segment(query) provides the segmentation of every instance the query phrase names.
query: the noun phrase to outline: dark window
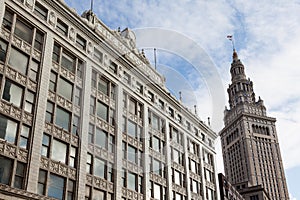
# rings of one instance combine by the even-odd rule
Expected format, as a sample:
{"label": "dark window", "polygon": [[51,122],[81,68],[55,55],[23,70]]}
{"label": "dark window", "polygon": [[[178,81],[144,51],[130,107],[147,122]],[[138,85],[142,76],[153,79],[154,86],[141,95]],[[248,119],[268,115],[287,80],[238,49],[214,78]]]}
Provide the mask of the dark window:
{"label": "dark window", "polygon": [[12,160],[2,156],[0,156],[0,183],[8,185],[10,182],[13,166],[12,168],[13,163]]}
{"label": "dark window", "polygon": [[99,49],[94,48],[94,59],[100,63],[102,63],[103,57],[103,53],[98,50]]}
{"label": "dark window", "polygon": [[108,80],[103,77],[102,76],[98,82],[98,91],[102,92],[103,93],[108,96],[109,94],[109,84]]}
{"label": "dark window", "polygon": [[76,38],[76,42],[77,46],[83,50],[87,49],[86,48],[86,40],[78,34],[77,34]]}
{"label": "dark window", "polygon": [[82,78],[83,76],[84,65],[83,61],[79,60],[78,59],[77,72],[77,77]]}
{"label": "dark window", "polygon": [[3,63],[5,62],[7,47],[7,43],[3,42],[5,41],[0,40],[0,62],[4,62]]}
{"label": "dark window", "polygon": [[33,27],[22,21],[18,19],[17,20],[16,22],[14,34],[23,40],[30,44],[32,43],[33,29]]}
{"label": "dark window", "polygon": [[5,12],[3,20],[3,27],[9,30],[10,31],[12,27],[13,15],[14,14],[10,11],[6,9]]}
{"label": "dark window", "polygon": [[49,90],[53,91],[54,93],[56,90],[56,86],[57,78],[57,74],[51,71],[50,78],[49,86]]}
{"label": "dark window", "polygon": [[75,89],[75,97],[74,102],[76,106],[80,106],[81,104],[81,89],[77,87]]}
{"label": "dark window", "polygon": [[88,139],[88,143],[92,143],[93,145],[94,141],[94,133],[95,129],[94,131],[94,125],[90,124],[89,125]]}
{"label": "dark window", "polygon": [[53,123],[53,118],[54,108],[54,104],[50,102],[47,102],[46,115],[46,119],[45,117],[46,122]]}
{"label": "dark window", "polygon": [[69,53],[65,51],[63,51],[62,55],[61,66],[74,73],[75,73],[75,57]]}
{"label": "dark window", "polygon": [[16,171],[14,179],[14,187],[16,188],[23,189],[24,187],[24,183],[25,171],[26,165],[24,163],[18,162],[17,164]]}
{"label": "dark window", "polygon": [[37,1],[35,3],[34,13],[40,17],[41,19],[46,20],[47,20],[47,18],[48,10],[42,5]]}
{"label": "dark window", "polygon": [[92,163],[93,165],[92,160],[92,155],[88,153],[87,155],[87,159],[86,172],[87,173],[91,174],[92,172]]}
{"label": "dark window", "polygon": [[53,47],[53,49],[52,60],[56,62],[57,63],[59,63],[60,57],[60,47],[56,42]]}
{"label": "dark window", "polygon": [[73,200],[74,198],[75,183],[74,181],[70,180],[68,180],[67,196],[67,200]]}
{"label": "dark window", "polygon": [[50,138],[47,134],[43,134],[42,144],[41,153],[42,156],[49,157],[50,140]]}
{"label": "dark window", "polygon": [[36,31],[35,40],[34,47],[39,50],[41,51],[43,46],[44,34],[42,32],[38,31]]}
{"label": "dark window", "polygon": [[90,114],[95,115],[95,108],[96,110],[95,106],[96,107],[95,103],[96,105],[96,98],[92,96],[90,98]]}
{"label": "dark window", "polygon": [[57,21],[56,27],[57,31],[66,36],[67,36],[68,32],[68,25],[58,18]]}
{"label": "dark window", "polygon": [[27,149],[29,135],[30,133],[30,128],[24,125],[22,125],[22,127],[20,135],[19,147],[26,149]]}
{"label": "dark window", "polygon": [[118,65],[115,63],[111,61],[110,60],[109,70],[115,74],[117,74]]}
{"label": "dark window", "polygon": [[80,130],[80,118],[79,117],[74,115],[73,118],[73,123],[72,132],[74,135],[78,135]]}
{"label": "dark window", "polygon": [[46,176],[47,178],[47,172],[43,170],[39,170],[38,186],[38,194],[45,195],[46,181],[47,181]]}
{"label": "dark window", "polygon": [[94,70],[92,70],[92,77],[91,86],[94,88],[98,87],[97,86],[97,72]]}

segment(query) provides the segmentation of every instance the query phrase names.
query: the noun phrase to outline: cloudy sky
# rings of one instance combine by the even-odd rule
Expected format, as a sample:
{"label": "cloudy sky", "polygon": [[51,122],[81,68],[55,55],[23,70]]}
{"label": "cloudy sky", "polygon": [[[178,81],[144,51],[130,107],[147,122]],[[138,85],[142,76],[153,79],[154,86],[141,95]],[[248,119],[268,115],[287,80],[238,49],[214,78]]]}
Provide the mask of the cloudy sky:
{"label": "cloudy sky", "polygon": [[[230,34],[234,35],[235,45],[239,55],[246,68],[246,74],[254,83],[254,89],[257,97],[261,96],[268,110],[268,115],[277,118],[277,128],[291,199],[300,199],[299,183],[300,175],[300,136],[297,130],[300,130],[300,13],[300,0],[263,0],[259,1],[225,0],[183,0],[179,1],[169,0],[160,1],[156,0],[137,1],[133,0],[94,0],[94,12],[106,25],[115,30],[119,27],[123,29],[127,27],[135,30],[139,33],[160,29],[175,32],[179,41],[169,42],[170,48],[166,48],[163,43],[157,44],[157,68],[167,79],[167,87],[177,98],[179,90],[183,92],[183,102],[188,108],[193,109],[193,105],[197,103],[197,112],[204,121],[211,115],[213,121],[224,114],[222,109],[213,110],[215,106],[221,107],[212,100],[215,90],[204,71],[202,64],[198,64],[195,54],[210,59],[210,66],[216,70],[223,86],[218,89],[223,91],[224,97],[219,99],[223,109],[226,104],[227,98],[226,89],[230,81],[229,71],[232,53],[232,45],[225,37]],[[89,3],[85,0],[64,0],[67,4],[81,14],[84,10],[89,9]],[[155,42],[147,45],[137,37],[138,48],[144,48],[150,61],[153,62],[152,48],[156,47]],[[181,41],[185,39],[191,40],[195,44],[194,48],[188,48]],[[222,127],[222,122],[213,124],[214,131],[219,132]],[[181,47],[192,56],[188,57],[183,51],[179,51]],[[219,155],[221,155],[220,148],[218,148]],[[180,80],[183,84],[177,84]]]}

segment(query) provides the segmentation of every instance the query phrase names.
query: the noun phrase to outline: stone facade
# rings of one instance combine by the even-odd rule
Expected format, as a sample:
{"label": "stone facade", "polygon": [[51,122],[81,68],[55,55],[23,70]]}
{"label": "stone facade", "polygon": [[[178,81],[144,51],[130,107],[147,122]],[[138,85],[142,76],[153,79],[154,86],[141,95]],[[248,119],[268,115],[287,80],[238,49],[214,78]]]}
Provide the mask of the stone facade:
{"label": "stone facade", "polygon": [[85,11],[81,17],[67,6],[64,1],[52,0],[0,0],[0,22],[1,26],[0,37],[1,52],[0,61],[0,156],[0,198],[21,199],[107,199],[207,199],[212,200],[217,198],[215,150],[214,143],[217,135],[195,115],[189,111],[166,90],[164,77],[153,68],[143,53],[136,48],[134,33],[129,29],[113,31],[108,28],[90,11]]}
{"label": "stone facade", "polygon": [[278,200],[289,199],[286,181],[281,156],[275,124],[276,119],[267,116],[263,101],[260,97],[256,102],[255,94],[253,90],[253,82],[246,78],[243,64],[238,58],[238,54],[234,51],[233,56],[233,60],[230,71],[231,72],[232,82],[229,86],[228,90],[230,108],[225,110],[224,122],[225,126],[220,133],[222,146],[225,174],[230,183],[236,187],[239,191],[255,186],[261,185],[271,199]]}

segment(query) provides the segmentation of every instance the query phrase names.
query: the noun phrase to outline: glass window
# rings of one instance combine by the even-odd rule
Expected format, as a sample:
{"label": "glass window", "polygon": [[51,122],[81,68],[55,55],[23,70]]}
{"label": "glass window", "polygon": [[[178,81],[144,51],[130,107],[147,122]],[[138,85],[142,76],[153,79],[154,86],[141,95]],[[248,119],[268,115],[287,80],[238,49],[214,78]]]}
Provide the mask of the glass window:
{"label": "glass window", "polygon": [[31,61],[29,75],[30,79],[34,81],[37,81],[38,74],[39,64],[36,62],[35,61]]}
{"label": "glass window", "polygon": [[97,145],[105,149],[107,149],[107,133],[102,130],[97,128],[96,131],[96,145]]}
{"label": "glass window", "polygon": [[51,71],[50,75],[49,90],[54,91],[55,93],[56,89],[56,84],[57,78],[57,74]]}
{"label": "glass window", "polygon": [[176,170],[174,170],[174,180],[175,184],[181,185],[181,176],[180,172],[179,172]]}
{"label": "glass window", "polygon": [[52,149],[51,155],[51,159],[62,162],[62,163],[66,163],[67,147],[67,145],[55,139],[52,142],[52,146],[51,151]]}
{"label": "glass window", "polygon": [[60,57],[60,45],[59,45],[56,43],[54,43],[52,56],[52,60],[56,62],[57,63],[59,63]]}
{"label": "glass window", "polygon": [[74,115],[73,118],[73,123],[72,132],[74,135],[78,135],[80,130],[80,118],[78,116]]}
{"label": "glass window", "polygon": [[101,160],[103,159],[95,158],[94,161],[94,175],[97,176],[104,178],[105,178],[105,165],[106,165],[105,161]]}
{"label": "glass window", "polygon": [[77,34],[76,38],[76,42],[77,46],[83,50],[85,50],[86,46],[86,40],[78,34]]}
{"label": "glass window", "polygon": [[7,9],[6,8],[3,20],[3,27],[9,30],[10,31],[12,27],[13,15],[13,13]]}
{"label": "glass window", "polygon": [[128,172],[127,175],[127,188],[131,190],[136,191],[136,179],[137,175],[130,172]]}
{"label": "glass window", "polygon": [[105,196],[105,192],[98,190],[94,189],[93,192],[93,200],[106,200]]}
{"label": "glass window", "polygon": [[129,120],[128,121],[128,130],[127,131],[128,135],[129,135],[135,138],[137,137],[137,128],[135,123]]}
{"label": "glass window", "polygon": [[67,36],[68,32],[68,25],[58,18],[57,17],[57,22],[56,27],[57,31],[66,36]]}
{"label": "glass window", "polygon": [[100,63],[102,63],[103,55],[103,53],[98,50],[99,49],[94,48],[94,59]]}
{"label": "glass window", "polygon": [[197,193],[198,193],[198,182],[194,180],[192,180],[192,192]]}
{"label": "glass window", "polygon": [[49,156],[49,150],[50,140],[50,136],[46,135],[48,134],[43,134],[42,144],[41,155],[47,157]]}
{"label": "glass window", "polygon": [[69,100],[72,101],[73,85],[69,82],[66,80],[62,78],[59,78],[58,86],[57,89],[57,93]]}
{"label": "glass window", "polygon": [[91,187],[90,186],[86,186],[85,189],[85,200],[91,200]]}
{"label": "glass window", "polygon": [[99,101],[97,101],[97,116],[101,118],[107,122],[108,120],[108,106],[104,104]]}
{"label": "glass window", "polygon": [[41,51],[43,46],[44,34],[42,32],[38,31],[36,31],[34,46],[36,50],[37,49]]}
{"label": "glass window", "polygon": [[155,159],[152,160],[152,166],[153,164],[152,169],[153,173],[160,175],[161,175],[160,172],[161,170],[160,161],[159,161]]}
{"label": "glass window", "polygon": [[11,49],[11,50],[8,64],[13,68],[22,73],[22,74],[26,74],[27,73],[27,69],[28,61],[29,60],[27,55],[24,54],[14,48]]}
{"label": "glass window", "polygon": [[82,78],[83,76],[83,75],[84,71],[83,73],[84,67],[84,62],[80,60],[78,60],[77,69],[77,77]]}
{"label": "glass window", "polygon": [[130,145],[128,145],[127,152],[128,150],[127,155],[127,160],[133,162],[133,163],[137,163],[136,157],[137,151],[138,150],[134,147]]}
{"label": "glass window", "polygon": [[70,155],[69,162],[69,166],[74,167],[75,167],[76,163],[75,164],[76,160],[76,148],[72,146],[70,149]]}
{"label": "glass window", "polygon": [[107,170],[107,180],[111,182],[115,181],[112,179],[114,179],[113,168],[113,164],[112,163],[108,163]]}
{"label": "glass window", "polygon": [[190,170],[195,173],[197,173],[197,165],[195,161],[194,160],[190,160]]}
{"label": "glass window", "polygon": [[14,181],[14,187],[16,188],[23,189],[24,186],[23,182],[24,183],[25,172],[26,166],[24,163],[18,162],[17,163],[16,171]]}
{"label": "glass window", "polygon": [[26,92],[25,101],[25,106],[24,110],[30,113],[32,113],[34,105],[35,98],[34,95],[35,97],[34,93],[33,93],[29,91]]}
{"label": "glass window", "polygon": [[3,94],[2,98],[18,107],[21,107],[23,94],[23,89],[12,82],[8,80],[6,80],[5,82],[4,91],[3,89]]}
{"label": "glass window", "polygon": [[75,186],[75,182],[69,179],[68,181],[67,196],[67,200],[73,200],[74,198],[74,192]]}
{"label": "glass window", "polygon": [[4,64],[5,61],[7,48],[7,44],[1,40],[0,41],[0,62],[3,62]]}
{"label": "glass window", "polygon": [[48,185],[48,196],[51,197],[56,198],[60,200],[62,200],[64,195],[64,193],[65,179],[59,176],[52,174],[51,173],[49,178]]}
{"label": "glass window", "polygon": [[108,80],[106,80],[103,76],[98,82],[98,90],[106,95],[109,95],[109,84]]}
{"label": "glass window", "polygon": [[53,121],[54,104],[48,101],[47,103],[46,114],[46,119],[45,117],[46,122],[52,123]]}
{"label": "glass window", "polygon": [[90,114],[95,115],[96,100],[96,98],[92,96],[90,98]]}
{"label": "glass window", "polygon": [[46,20],[47,20],[47,18],[48,10],[42,5],[37,1],[35,3],[34,13],[40,17],[41,19]]}
{"label": "glass window", "polygon": [[75,60],[74,56],[73,56],[67,52],[64,51],[62,55],[61,66],[74,73],[75,73]]}
{"label": "glass window", "polygon": [[5,157],[0,156],[0,183],[8,185],[10,181],[12,173],[12,164],[13,164],[12,160]]}
{"label": "glass window", "polygon": [[160,152],[160,139],[155,136],[153,136],[152,139],[152,148],[156,151]]}
{"label": "glass window", "polygon": [[5,116],[1,115],[0,116],[0,138],[6,140],[11,143],[15,143],[16,136],[18,127],[18,124],[15,122],[6,118]]}
{"label": "glass window", "polygon": [[45,195],[45,191],[46,181],[47,172],[43,170],[39,170],[38,186],[38,194]]}
{"label": "glass window", "polygon": [[22,125],[22,127],[20,135],[19,147],[26,149],[27,149],[28,141],[29,134],[30,132],[30,128],[24,125]]}
{"label": "glass window", "polygon": [[87,159],[86,172],[87,173],[91,174],[92,172],[92,155],[88,153],[87,155]]}
{"label": "glass window", "polygon": [[118,65],[112,61],[110,59],[109,71],[114,72],[112,73],[117,74]]}
{"label": "glass window", "polygon": [[16,22],[14,34],[19,37],[23,40],[30,44],[32,43],[33,29],[33,27],[22,21],[18,19],[17,20]]}
{"label": "glass window", "polygon": [[75,89],[75,97],[74,102],[76,106],[80,106],[81,104],[81,89],[77,87]]}
{"label": "glass window", "polygon": [[57,106],[56,113],[56,121],[55,123],[56,125],[61,127],[68,131],[70,130],[70,124],[71,114],[63,109],[58,107]]}
{"label": "glass window", "polygon": [[92,77],[91,86],[94,88],[96,88],[97,84],[96,86],[97,82],[97,72],[94,70],[92,70]]}
{"label": "glass window", "polygon": [[89,125],[88,139],[88,143],[92,143],[93,145],[94,141],[94,125],[90,124]]}
{"label": "glass window", "polygon": [[159,200],[162,199],[161,196],[161,186],[155,183],[154,184],[153,190],[154,194],[154,198]]}

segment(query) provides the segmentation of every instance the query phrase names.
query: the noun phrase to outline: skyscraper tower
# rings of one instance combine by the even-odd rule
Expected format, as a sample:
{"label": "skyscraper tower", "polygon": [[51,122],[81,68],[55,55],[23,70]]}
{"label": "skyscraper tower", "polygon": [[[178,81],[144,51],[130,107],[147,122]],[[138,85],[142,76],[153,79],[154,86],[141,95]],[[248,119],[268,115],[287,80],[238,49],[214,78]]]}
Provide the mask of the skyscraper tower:
{"label": "skyscraper tower", "polygon": [[[276,119],[267,115],[263,100],[259,97],[257,102],[253,88],[253,82],[246,78],[244,66],[240,60],[234,49],[233,58],[230,71],[231,75],[231,83],[227,90],[229,97],[229,109],[225,108],[224,115],[224,120],[225,126],[220,133],[221,139],[225,174],[229,181],[240,191],[244,191],[252,187],[260,185],[264,188],[270,199],[275,200],[285,200],[289,199],[285,175],[275,125]],[[248,197],[251,199],[261,199],[256,195]]]}

